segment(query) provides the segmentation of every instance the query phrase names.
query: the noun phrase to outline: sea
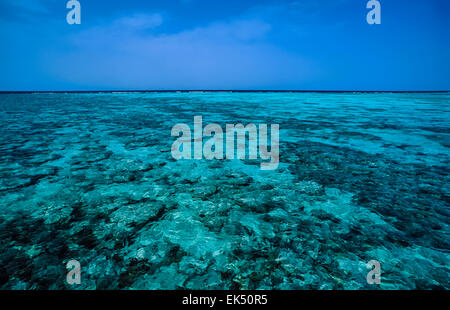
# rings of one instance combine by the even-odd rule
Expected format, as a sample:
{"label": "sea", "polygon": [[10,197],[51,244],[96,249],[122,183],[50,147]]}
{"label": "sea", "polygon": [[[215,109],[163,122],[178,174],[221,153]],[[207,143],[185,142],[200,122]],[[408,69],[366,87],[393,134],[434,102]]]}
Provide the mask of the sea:
{"label": "sea", "polygon": [[[281,290],[339,290],[450,289],[450,93],[276,92],[206,92],[195,92],[0,93],[0,289],[129,289],[162,290],[186,289]],[[170,132],[176,124],[186,124],[194,131],[194,116],[201,116],[204,124],[234,124],[279,124],[279,165],[273,170],[261,170],[261,159],[174,159],[170,149],[176,139]],[[81,278],[77,284],[68,282],[70,261],[79,262]]]}

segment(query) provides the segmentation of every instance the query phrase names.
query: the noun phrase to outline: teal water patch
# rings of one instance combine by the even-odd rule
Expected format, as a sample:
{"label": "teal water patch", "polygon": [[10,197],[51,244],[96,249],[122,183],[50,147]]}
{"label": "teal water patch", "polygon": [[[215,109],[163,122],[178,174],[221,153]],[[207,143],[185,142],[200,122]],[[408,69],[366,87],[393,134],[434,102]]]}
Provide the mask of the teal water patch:
{"label": "teal water patch", "polygon": [[[0,289],[11,289],[282,289],[420,289],[449,288],[450,213],[449,200],[450,95],[446,93],[383,94],[255,93],[125,93],[115,94],[0,94],[0,107]],[[170,149],[175,138],[170,136],[172,126],[180,122],[193,126],[194,115],[201,115],[205,124],[280,124],[280,165],[275,171],[261,171],[260,160],[173,160]],[[82,280],[79,286],[67,285],[65,263],[72,259],[80,261]],[[382,279],[380,287],[367,284],[366,262],[377,259],[381,264]]]}

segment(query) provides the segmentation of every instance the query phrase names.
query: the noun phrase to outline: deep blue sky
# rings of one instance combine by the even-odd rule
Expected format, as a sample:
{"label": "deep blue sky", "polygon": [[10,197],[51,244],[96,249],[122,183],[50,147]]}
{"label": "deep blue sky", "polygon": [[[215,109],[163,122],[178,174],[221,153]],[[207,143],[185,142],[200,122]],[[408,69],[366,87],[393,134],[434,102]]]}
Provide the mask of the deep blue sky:
{"label": "deep blue sky", "polygon": [[300,0],[292,1],[270,0],[148,0],[79,0],[82,8],[82,25],[70,25],[66,24],[66,0],[0,0],[0,90],[83,90],[134,89],[279,89],[322,90],[450,90],[450,0],[380,0],[382,7],[382,25],[370,25],[366,23],[366,0]]}

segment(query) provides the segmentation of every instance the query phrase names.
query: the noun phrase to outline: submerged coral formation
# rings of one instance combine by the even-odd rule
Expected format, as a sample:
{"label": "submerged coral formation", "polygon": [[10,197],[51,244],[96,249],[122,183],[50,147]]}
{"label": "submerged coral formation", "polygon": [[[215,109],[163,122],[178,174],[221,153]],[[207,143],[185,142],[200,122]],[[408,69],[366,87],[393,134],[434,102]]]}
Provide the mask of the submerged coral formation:
{"label": "submerged coral formation", "polygon": [[[450,213],[449,202],[450,93],[380,94],[255,93],[112,93],[104,94],[0,94],[0,289],[394,289],[422,289],[449,288]],[[174,160],[171,155],[171,128],[177,123],[191,123],[194,115],[202,115],[205,122],[221,124],[280,124],[280,165],[276,171],[262,171],[259,160]],[[73,286],[66,284],[66,262],[73,259],[81,262],[81,284]],[[381,264],[381,285],[368,285],[366,262],[377,259]]]}

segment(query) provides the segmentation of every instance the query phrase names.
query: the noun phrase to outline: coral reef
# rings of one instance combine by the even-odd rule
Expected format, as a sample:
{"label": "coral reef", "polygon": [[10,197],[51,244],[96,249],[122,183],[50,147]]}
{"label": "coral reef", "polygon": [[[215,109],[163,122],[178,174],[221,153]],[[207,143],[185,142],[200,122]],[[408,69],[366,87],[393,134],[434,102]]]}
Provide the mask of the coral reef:
{"label": "coral reef", "polygon": [[[257,93],[129,93],[117,94],[0,94],[0,289],[353,289],[449,289],[450,212],[449,201],[450,93],[380,94]],[[171,156],[171,127],[177,123],[191,123],[193,115],[201,115],[207,123],[280,124],[280,165],[276,171],[259,170],[259,160],[174,160]],[[378,288],[366,283],[366,262],[378,259],[382,269],[382,282]],[[81,285],[67,285],[65,263],[72,258],[81,262]]]}

